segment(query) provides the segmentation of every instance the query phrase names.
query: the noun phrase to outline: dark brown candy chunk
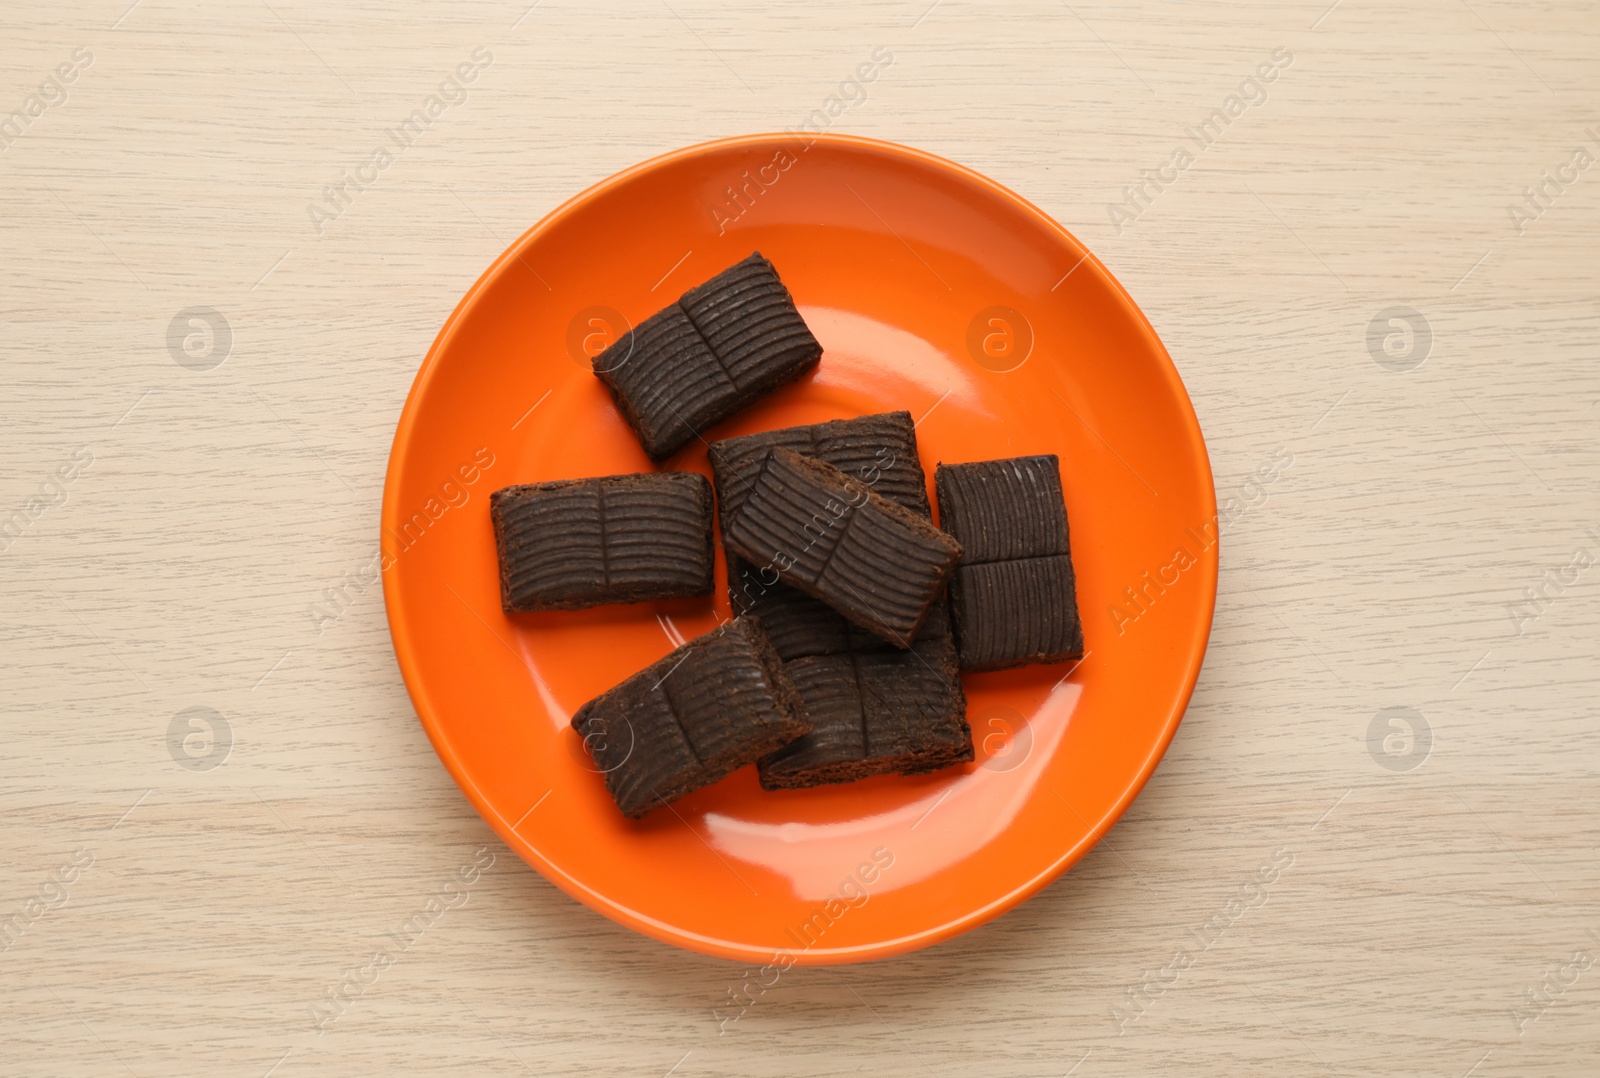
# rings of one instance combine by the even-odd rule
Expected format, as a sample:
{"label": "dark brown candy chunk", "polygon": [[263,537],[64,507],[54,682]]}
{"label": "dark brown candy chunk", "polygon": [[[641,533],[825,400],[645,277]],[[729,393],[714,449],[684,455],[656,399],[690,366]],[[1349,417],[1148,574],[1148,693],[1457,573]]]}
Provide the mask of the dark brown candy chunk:
{"label": "dark brown candy chunk", "polygon": [[713,587],[712,497],[709,481],[697,473],[669,472],[587,478],[507,487],[490,494],[490,507],[499,555],[502,607],[508,613],[564,609],[711,594]]}
{"label": "dark brown candy chunk", "polygon": [[854,780],[887,773],[920,774],[974,759],[970,728],[965,717],[966,703],[957,672],[957,656],[947,632],[918,642],[908,651],[882,648],[803,658],[785,664],[813,722],[812,731],[761,760],[758,777],[765,789],[800,788]]}
{"label": "dark brown candy chunk", "polygon": [[680,296],[680,304],[740,391],[750,395],[738,407],[789,382],[819,361],[821,348],[804,321],[772,264],[756,251],[746,259]]}
{"label": "dark brown candy chunk", "polygon": [[593,360],[595,374],[606,384],[628,424],[637,432],[647,456],[656,461],[665,459],[703,430],[738,409],[737,388],[681,307],[675,303],[645,320]]}
{"label": "dark brown candy chunk", "polygon": [[570,724],[583,740],[622,814],[636,818],[712,783],[807,733],[812,725],[790,679],[757,619],[738,618],[688,643],[580,708]]}
{"label": "dark brown candy chunk", "polygon": [[650,317],[593,359],[593,372],[605,383],[651,460],[664,460],[704,430],[816,366],[822,352],[772,265],[757,253],[684,294],[678,301]]}
{"label": "dark brown candy chunk", "polygon": [[713,469],[723,530],[736,517],[762,469],[768,449],[785,448],[829,463],[873,489],[876,493],[923,516],[931,516],[924,473],[919,462],[912,419],[908,411],[897,411],[779,429],[721,440],[710,444],[708,455]]}
{"label": "dark brown candy chunk", "polygon": [[908,646],[962,554],[960,544],[915,513],[876,494],[871,489],[830,464],[781,448],[772,448],[739,513],[725,526],[724,541],[735,553],[832,606],[852,622],[901,647]]}
{"label": "dark brown candy chunk", "polygon": [[[709,448],[722,528],[737,514],[764,465],[768,449],[785,447],[830,463],[872,488],[875,492],[925,517],[931,517],[924,474],[918,459],[912,419],[908,412],[900,411],[780,429],[713,442]],[[848,620],[821,601],[780,581],[774,568],[750,563],[730,552],[727,558],[730,600],[736,613],[760,615],[778,652],[785,660],[847,650],[849,637]]]}
{"label": "dark brown candy chunk", "polygon": [[[734,613],[759,616],[779,654],[786,662],[802,657],[892,646],[877,632],[871,632],[850,622],[826,603],[780,581],[770,568],[764,572],[731,551],[727,556]],[[946,598],[941,596],[932,606],[913,638],[918,640],[937,635],[951,635]]]}
{"label": "dark brown candy chunk", "polygon": [[964,554],[950,586],[961,667],[970,670],[998,669],[1082,657],[1083,645],[1058,458],[1052,454],[937,467],[936,479],[941,525],[962,543]]}
{"label": "dark brown candy chunk", "polygon": [[726,552],[731,607],[736,614],[760,616],[778,653],[785,661],[809,655],[828,654],[844,651],[850,646],[851,626],[847,619],[825,603],[781,581],[773,568],[754,565],[730,550]]}
{"label": "dark brown candy chunk", "polygon": [[952,587],[964,669],[999,669],[1031,663],[1043,663],[1081,657],[1084,648],[1077,613],[1073,571],[1069,555],[1006,560],[959,567]]}

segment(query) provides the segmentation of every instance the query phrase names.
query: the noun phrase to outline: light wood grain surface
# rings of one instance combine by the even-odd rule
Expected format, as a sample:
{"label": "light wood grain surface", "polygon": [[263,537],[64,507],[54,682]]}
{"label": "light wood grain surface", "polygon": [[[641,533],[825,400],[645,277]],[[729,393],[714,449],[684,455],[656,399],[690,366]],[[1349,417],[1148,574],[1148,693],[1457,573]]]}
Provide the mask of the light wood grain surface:
{"label": "light wood grain surface", "polygon": [[[8,2],[0,14],[0,113],[20,112],[0,142],[0,456],[1,598],[0,1075],[626,1074],[719,1075],[1589,1075],[1600,1073],[1599,567],[1600,229],[1600,156],[1600,7],[1499,0],[1253,4],[882,0],[810,3],[360,3]],[[912,956],[860,966],[793,971],[725,1030],[713,1015],[744,971],[636,936],[572,901],[506,851],[454,787],[416,722],[392,656],[379,589],[358,590],[320,633],[311,604],[369,563],[392,430],[420,359],[462,292],[513,237],[574,192],[654,153],[718,136],[798,126],[878,47],[894,60],[833,128],[905,142],[973,166],[1032,199],[1087,242],[1142,305],[1179,365],[1206,433],[1219,494],[1249,505],[1226,534],[1212,646],[1188,715],[1152,783],[1107,840],[1046,892],[986,927]],[[308,209],[477,48],[493,57],[467,93],[319,232]],[[466,870],[477,882],[372,984],[360,972],[386,935]],[[1233,94],[1243,111],[1206,147],[1187,134]],[[349,1005],[320,1034],[309,1008],[344,983]],[[186,341],[189,308],[213,308],[218,332]],[[1246,480],[1281,451],[1294,459],[1263,492]],[[1259,899],[1246,886],[1272,859],[1291,860]],[[1184,970],[1169,963],[1199,933],[1216,940]],[[1130,203],[1123,190],[1164,170],[1171,178]],[[189,708],[227,723],[209,745]],[[1272,84],[1245,84],[1263,62],[1280,66]]]}

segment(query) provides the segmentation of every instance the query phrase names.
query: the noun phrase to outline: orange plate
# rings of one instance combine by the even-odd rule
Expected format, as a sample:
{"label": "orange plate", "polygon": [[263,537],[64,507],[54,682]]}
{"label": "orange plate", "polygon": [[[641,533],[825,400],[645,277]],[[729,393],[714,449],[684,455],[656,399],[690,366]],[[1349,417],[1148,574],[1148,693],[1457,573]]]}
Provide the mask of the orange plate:
{"label": "orange plate", "polygon": [[[415,381],[396,433],[381,512],[385,599],[397,658],[418,714],[440,757],[478,811],[513,850],[569,894],[623,925],[682,947],[752,963],[842,964],[905,952],[957,935],[1024,901],[1085,854],[1139,793],[1174,734],[1198,676],[1213,614],[1217,574],[1216,501],[1201,430],[1174,366],[1140,309],[1076,239],[1024,199],[966,168],[909,148],[855,137],[766,135],[722,140],[670,153],[622,172],[573,198],[526,233],[480,277],[443,327]],[[488,492],[510,484],[653,469],[588,364],[588,353],[755,249],[773,261],[825,351],[817,371],[708,432],[706,439],[901,408],[913,414],[930,487],[934,464],[1040,453],[1060,454],[1088,655],[1081,662],[966,677],[977,761],[925,777],[887,777],[805,791],[762,792],[752,766],[635,824],[620,817],[568,720],[576,707],[729,616],[720,557],[716,598],[512,617],[501,613]],[[663,466],[709,474],[705,445],[694,443]]]}

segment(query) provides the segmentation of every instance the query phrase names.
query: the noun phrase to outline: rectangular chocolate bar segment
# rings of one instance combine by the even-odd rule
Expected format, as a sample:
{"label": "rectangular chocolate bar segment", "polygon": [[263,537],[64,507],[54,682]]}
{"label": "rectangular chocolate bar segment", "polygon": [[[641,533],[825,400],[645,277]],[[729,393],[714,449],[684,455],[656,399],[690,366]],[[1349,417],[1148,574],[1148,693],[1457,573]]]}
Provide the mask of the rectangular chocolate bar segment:
{"label": "rectangular chocolate bar segment", "polygon": [[718,501],[718,509],[724,533],[731,518],[736,517],[765,462],[768,449],[785,448],[829,463],[873,489],[876,493],[923,516],[931,516],[924,472],[918,459],[913,422],[909,412],[897,411],[780,429],[715,441],[709,448]]}
{"label": "rectangular chocolate bar segment", "polygon": [[697,473],[673,472],[610,476],[512,486],[491,493],[490,505],[500,565],[502,605],[506,613],[583,608],[607,604],[707,595],[713,590],[712,498],[709,481]]}
{"label": "rectangular chocolate bar segment", "polygon": [[593,359],[593,371],[607,386],[651,460],[662,461],[710,427],[816,366],[822,351],[770,262],[757,253],[684,294],[678,301],[650,317]]}
{"label": "rectangular chocolate bar segment", "polygon": [[785,664],[814,724],[811,732],[762,759],[758,770],[765,789],[803,788],[891,773],[919,774],[974,759],[974,753],[954,648],[947,633],[917,642],[911,650],[879,649],[804,658]]}
{"label": "rectangular chocolate bar segment", "polygon": [[1077,613],[1074,573],[1069,555],[1035,557],[959,566],[952,584],[963,667],[967,669],[998,669],[1034,663],[1054,662],[1083,656],[1082,628]]}
{"label": "rectangular chocolate bar segment", "polygon": [[635,430],[647,455],[654,461],[663,460],[707,428],[738,409],[739,390],[683,310],[676,303],[651,316],[592,360],[595,374],[606,384],[628,424]]}
{"label": "rectangular chocolate bar segment", "polygon": [[1057,456],[1043,455],[952,465],[939,465],[935,473],[941,525],[961,541],[964,553],[950,588],[961,668],[971,670],[989,670],[1082,657],[1084,647],[1069,545],[1069,532]]}
{"label": "rectangular chocolate bar segment", "polygon": [[726,553],[729,581],[730,603],[735,614],[760,616],[779,655],[786,661],[804,656],[842,652],[851,647],[852,629],[850,622],[827,604],[781,581],[772,567],[754,565],[728,549]]}
{"label": "rectangular chocolate bar segment", "polygon": [[757,619],[737,618],[688,643],[580,708],[570,723],[589,751],[621,813],[634,819],[712,783],[807,733],[812,726],[789,678]]}
{"label": "rectangular chocolate bar segment", "polygon": [[783,385],[817,363],[822,349],[804,321],[771,262],[755,251],[749,257],[682,295],[678,301],[737,386],[752,399]]}
{"label": "rectangular chocolate bar segment", "polygon": [[830,464],[781,448],[772,448],[739,514],[726,524],[725,545],[748,561],[776,570],[781,579],[824,601],[850,620],[900,647],[909,646],[929,608],[942,589],[961,554],[960,544],[918,515],[882,497]]}
{"label": "rectangular chocolate bar segment", "polygon": [[963,564],[981,563],[1068,553],[1068,532],[1057,456],[1041,455],[952,465],[940,465],[937,474],[942,528],[959,538],[964,548]]}
{"label": "rectangular chocolate bar segment", "polygon": [[849,781],[865,770],[860,765],[867,755],[865,721],[854,656],[848,653],[810,656],[784,664],[806,706],[813,730],[762,759],[758,769],[764,789],[791,788],[833,781]]}

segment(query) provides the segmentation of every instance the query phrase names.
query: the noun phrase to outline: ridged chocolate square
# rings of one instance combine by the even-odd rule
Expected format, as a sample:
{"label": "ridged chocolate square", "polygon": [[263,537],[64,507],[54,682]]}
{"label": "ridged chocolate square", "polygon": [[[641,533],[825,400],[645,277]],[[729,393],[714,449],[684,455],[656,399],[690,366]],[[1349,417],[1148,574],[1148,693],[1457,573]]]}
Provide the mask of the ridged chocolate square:
{"label": "ridged chocolate square", "polygon": [[943,588],[962,552],[959,543],[913,512],[882,497],[830,464],[781,448],[769,449],[766,461],[739,513],[725,527],[724,544],[746,560],[776,571],[781,579],[828,603],[851,621],[901,647],[909,646],[929,608]]}
{"label": "ridged chocolate square", "polygon": [[992,670],[1082,657],[1084,645],[1069,544],[1069,533],[1057,456],[1043,455],[962,464],[937,466],[935,482],[942,526],[963,543],[963,557],[949,588],[961,668],[969,670]]}
{"label": "ridged chocolate square", "polygon": [[709,428],[777,388],[801,376],[819,361],[822,349],[806,325],[771,263],[757,253],[685,293],[679,300],[650,317],[593,359],[593,371],[607,386],[650,459],[662,461]]}
{"label": "ridged chocolate square", "polygon": [[818,361],[822,349],[804,321],[772,263],[757,252],[681,296],[679,302],[741,392],[752,400],[798,377]]}
{"label": "ridged chocolate square", "polygon": [[1074,574],[1070,558],[1064,554],[959,566],[951,588],[963,667],[971,670],[995,669],[1081,657],[1083,650],[1082,627],[1077,615]]}
{"label": "ridged chocolate square", "polygon": [[[780,581],[773,567],[750,563],[729,548],[727,554],[730,599],[736,612],[759,614],[815,725],[811,733],[762,760],[762,784],[769,789],[806,787],[900,771],[929,770],[974,758],[945,597],[936,600],[922,622],[913,649],[902,651],[844,618],[826,603]],[[780,446],[832,464],[922,518],[932,517],[911,414],[900,411],[780,429],[713,442],[710,451],[722,529],[738,514],[765,465],[768,450]],[[869,723],[880,732],[876,748],[869,747],[865,732]],[[918,701],[899,712],[895,708],[904,701]]]}
{"label": "ridged chocolate square", "polygon": [[693,439],[703,430],[740,408],[738,388],[681,307],[674,304],[649,317],[593,360],[595,374],[606,384],[625,419],[636,432],[648,457],[660,462]]}
{"label": "ridged chocolate square", "polygon": [[502,605],[506,613],[583,608],[608,604],[708,595],[713,591],[712,495],[709,482],[698,473],[672,472],[598,477],[513,486],[491,493],[490,507],[499,558]]}
{"label": "ridged chocolate square", "polygon": [[962,541],[964,564],[970,564],[1068,553],[1068,534],[1058,457],[1052,454],[939,466],[937,471],[941,527]]}
{"label": "ridged chocolate square", "polygon": [[954,648],[947,634],[919,641],[908,651],[882,648],[803,658],[785,664],[814,726],[809,733],[762,759],[759,766],[760,781],[765,789],[803,788],[891,773],[920,774],[974,759],[974,752]]}
{"label": "ridged chocolate square", "polygon": [[571,725],[586,745],[621,813],[634,819],[712,783],[807,733],[812,726],[790,680],[758,620],[739,617],[689,642],[585,705],[572,718]]}

